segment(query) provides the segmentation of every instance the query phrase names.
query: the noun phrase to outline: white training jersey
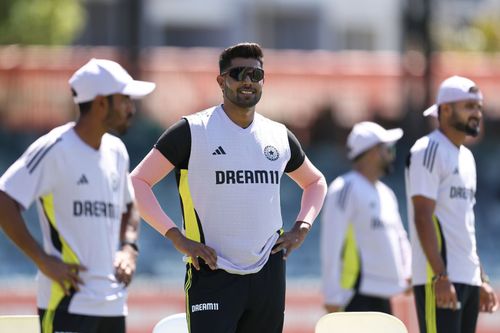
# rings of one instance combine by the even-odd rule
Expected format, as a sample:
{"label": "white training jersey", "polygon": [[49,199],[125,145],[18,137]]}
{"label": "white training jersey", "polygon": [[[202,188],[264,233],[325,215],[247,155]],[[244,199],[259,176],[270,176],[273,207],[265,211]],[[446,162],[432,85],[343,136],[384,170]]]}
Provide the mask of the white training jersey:
{"label": "white training jersey", "polygon": [[408,289],[408,280],[411,275],[411,259],[410,246],[406,232],[402,223],[395,194],[390,188],[380,181],[372,183],[357,171],[351,171],[335,179],[329,186],[321,218],[321,254],[324,304],[346,306],[356,291],[362,294],[387,298]]}
{"label": "white training jersey", "polygon": [[86,267],[88,271],[80,271],[79,275],[84,283],[78,292],[72,290],[71,295],[65,297],[59,285],[50,280],[40,272],[37,277],[38,286],[37,303],[39,308],[50,310],[62,309],[74,314],[101,316],[120,316],[126,314],[126,290],[123,284],[117,282],[114,273],[113,260],[118,247],[122,213],[126,212],[126,205],[132,201],[133,195],[131,183],[128,176],[129,159],[125,146],[119,138],[109,134],[103,136],[99,150],[94,149],[83,142],[73,129],[75,123],[69,123],[54,129],[34,142],[26,151],[5,173],[0,179],[0,189],[8,194],[26,209],[36,201],[43,238],[43,248],[49,254],[58,257],[68,263],[79,263]]}
{"label": "white training jersey", "polygon": [[438,129],[417,141],[411,149],[406,170],[406,189],[408,205],[408,213],[413,254],[413,285],[420,285],[429,283],[434,275],[421,246],[415,226],[414,211],[411,198],[415,196],[423,196],[435,201],[434,221],[440,249],[450,280],[454,282],[475,285],[481,285],[479,258],[476,251],[475,220],[473,208],[475,204],[476,182],[476,169],[474,157],[468,148],[462,145],[458,148]]}
{"label": "white training jersey", "polygon": [[[283,173],[293,171],[288,169],[292,153],[290,148],[288,132],[285,126],[264,117],[256,113],[252,125],[243,129],[231,121],[220,105],[186,117],[180,124],[191,134],[182,135],[182,140],[170,137],[168,130],[155,146],[179,169],[177,176],[183,212],[185,234],[190,239],[201,242],[213,248],[218,255],[217,264],[219,268],[235,274],[246,274],[258,272],[265,264],[283,226],[280,205],[280,183]],[[177,163],[175,155],[187,156],[188,161]],[[192,145],[179,148],[175,142],[182,144],[190,140]],[[296,168],[304,161],[303,155],[302,158]],[[181,155],[179,151],[189,150]],[[168,152],[175,149],[175,153]]]}

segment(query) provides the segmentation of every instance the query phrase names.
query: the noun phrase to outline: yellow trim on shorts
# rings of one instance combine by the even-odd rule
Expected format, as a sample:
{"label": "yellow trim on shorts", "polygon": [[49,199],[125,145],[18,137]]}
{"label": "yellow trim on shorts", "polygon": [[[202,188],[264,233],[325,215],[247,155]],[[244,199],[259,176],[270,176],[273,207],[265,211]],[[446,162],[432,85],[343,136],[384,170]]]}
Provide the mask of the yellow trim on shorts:
{"label": "yellow trim on shorts", "polygon": [[[52,282],[49,302],[46,311],[42,320],[42,332],[53,332],[53,326],[54,312],[65,295],[60,285],[56,282]],[[48,195],[41,197],[42,205],[45,215],[53,228],[58,231],[55,215],[54,201],[53,194],[48,194]],[[80,262],[74,251],[71,248],[59,232],[57,234],[62,245],[62,249],[61,258],[63,262],[70,263],[79,264]],[[70,283],[65,281],[65,286],[69,289]]]}
{"label": "yellow trim on shorts", "polygon": [[187,266],[187,270],[186,275],[187,273],[187,278],[184,286],[186,301],[185,299],[186,305],[186,317],[188,328],[188,332],[191,332],[190,322],[189,295],[189,291],[191,287],[192,283],[192,266],[193,265],[189,264]]}
{"label": "yellow trim on shorts", "polygon": [[[436,300],[435,296],[434,285],[432,281],[432,278],[435,274],[429,262],[427,260],[427,281],[425,287],[425,309],[426,331],[428,333],[437,333],[436,314]],[[433,223],[435,230],[438,243],[438,248],[441,253],[442,247],[442,237],[439,226],[439,222],[436,216],[433,214]]]}
{"label": "yellow trim on shorts", "polygon": [[341,260],[342,261],[341,280],[341,287],[345,289],[350,289],[354,288],[360,273],[360,268],[361,264],[353,225],[349,224],[346,234],[345,238],[344,247]]}

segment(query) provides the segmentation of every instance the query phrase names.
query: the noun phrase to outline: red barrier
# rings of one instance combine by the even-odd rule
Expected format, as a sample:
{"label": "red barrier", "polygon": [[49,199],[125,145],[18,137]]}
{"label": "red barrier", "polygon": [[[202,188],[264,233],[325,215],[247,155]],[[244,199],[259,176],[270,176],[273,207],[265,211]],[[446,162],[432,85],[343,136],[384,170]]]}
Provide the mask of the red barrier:
{"label": "red barrier", "polygon": [[[182,285],[161,283],[146,281],[138,281],[132,286],[129,297],[129,315],[127,321],[128,333],[150,333],[155,324],[162,318],[168,315],[184,311],[184,297]],[[322,302],[317,283],[313,282],[302,283],[293,281],[288,283],[285,317],[285,326],[284,333],[313,333],[315,323],[324,313],[321,302]],[[24,283],[20,285],[11,282],[0,284],[0,315],[11,314],[36,314],[36,309],[34,284]],[[400,296],[394,299],[393,306],[396,316],[400,318],[408,328],[410,333],[418,333],[418,326],[412,297],[406,296]],[[500,325],[500,311],[493,314],[480,314],[477,333],[498,333]]]}

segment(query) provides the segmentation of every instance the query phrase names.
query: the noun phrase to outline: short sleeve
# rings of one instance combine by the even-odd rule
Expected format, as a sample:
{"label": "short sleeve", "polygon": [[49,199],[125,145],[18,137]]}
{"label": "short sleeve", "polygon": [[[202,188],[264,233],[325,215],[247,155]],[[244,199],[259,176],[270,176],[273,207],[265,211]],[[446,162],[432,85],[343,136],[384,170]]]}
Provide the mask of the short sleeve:
{"label": "short sleeve", "polygon": [[297,169],[301,166],[305,159],[305,154],[297,138],[291,131],[287,129],[289,145],[290,146],[291,156],[285,168],[285,173],[289,173]]}
{"label": "short sleeve", "polygon": [[419,195],[434,200],[436,200],[438,196],[440,177],[439,150],[439,143],[430,140],[428,145],[419,149],[412,149],[408,158],[407,166],[408,170],[408,178],[409,184],[408,193],[410,198]]}
{"label": "short sleeve", "polygon": [[178,169],[187,169],[191,148],[191,134],[189,125],[187,119],[181,119],[165,131],[160,137],[154,146],[161,153]]}
{"label": "short sleeve", "polygon": [[35,199],[51,192],[54,181],[58,174],[54,157],[55,155],[54,150],[56,146],[61,140],[61,138],[50,141],[43,137],[33,143],[18,160],[14,162],[0,178],[0,189],[6,193],[20,204],[26,209],[30,206]]}

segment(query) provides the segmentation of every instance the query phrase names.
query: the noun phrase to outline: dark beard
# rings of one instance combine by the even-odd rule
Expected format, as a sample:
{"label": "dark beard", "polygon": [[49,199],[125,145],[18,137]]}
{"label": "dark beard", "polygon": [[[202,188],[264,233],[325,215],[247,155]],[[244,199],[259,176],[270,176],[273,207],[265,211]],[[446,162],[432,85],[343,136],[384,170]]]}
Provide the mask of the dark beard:
{"label": "dark beard", "polygon": [[480,132],[480,128],[479,126],[475,127],[469,126],[468,122],[467,124],[458,123],[458,122],[454,124],[454,128],[460,131],[465,133],[465,134],[473,137],[477,137],[478,136]]}
{"label": "dark beard", "polygon": [[385,176],[389,175],[393,173],[395,169],[394,164],[394,162],[390,162],[386,164],[383,169],[384,175]]}
{"label": "dark beard", "polygon": [[249,99],[247,99],[241,96],[236,92],[233,91],[226,86],[224,89],[224,95],[233,103],[237,106],[243,108],[251,108],[255,106],[260,100],[262,95],[262,91],[256,93],[254,97]]}
{"label": "dark beard", "polygon": [[480,128],[479,126],[475,127],[472,127],[468,125],[466,125],[465,128],[465,133],[473,137],[477,137],[478,136],[480,132]]}
{"label": "dark beard", "polygon": [[453,113],[451,119],[451,126],[455,128],[455,129],[464,133],[469,136],[476,137],[479,135],[480,131],[480,125],[479,127],[480,121],[476,118],[472,118],[477,121],[478,125],[477,127],[473,127],[469,125],[469,121],[473,119],[468,119],[467,123],[461,123],[458,119],[457,112],[455,108],[453,108]]}

